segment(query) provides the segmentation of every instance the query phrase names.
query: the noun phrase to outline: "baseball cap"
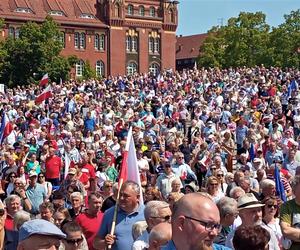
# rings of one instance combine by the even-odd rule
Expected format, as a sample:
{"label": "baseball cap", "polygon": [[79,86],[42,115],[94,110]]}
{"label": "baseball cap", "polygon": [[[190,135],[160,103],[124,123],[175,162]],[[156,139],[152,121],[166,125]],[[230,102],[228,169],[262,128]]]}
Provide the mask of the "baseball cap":
{"label": "baseball cap", "polygon": [[22,241],[28,238],[32,235],[36,235],[36,234],[40,235],[51,236],[56,236],[60,238],[66,238],[66,235],[56,226],[52,223],[42,219],[36,219],[34,220],[28,221],[23,224],[19,231],[19,241]]}
{"label": "baseball cap", "polygon": [[37,175],[36,171],[30,171],[29,173],[29,177],[37,176]]}

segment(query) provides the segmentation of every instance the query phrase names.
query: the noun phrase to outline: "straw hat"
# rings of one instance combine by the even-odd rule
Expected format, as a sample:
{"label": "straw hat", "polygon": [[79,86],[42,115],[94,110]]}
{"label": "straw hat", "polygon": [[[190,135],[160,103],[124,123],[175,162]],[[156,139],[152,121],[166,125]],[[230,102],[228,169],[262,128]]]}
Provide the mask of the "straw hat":
{"label": "straw hat", "polygon": [[266,205],[264,204],[263,204],[257,200],[255,196],[251,193],[246,193],[246,194],[240,197],[239,196],[238,203],[238,210],[246,209],[251,208],[262,207]]}

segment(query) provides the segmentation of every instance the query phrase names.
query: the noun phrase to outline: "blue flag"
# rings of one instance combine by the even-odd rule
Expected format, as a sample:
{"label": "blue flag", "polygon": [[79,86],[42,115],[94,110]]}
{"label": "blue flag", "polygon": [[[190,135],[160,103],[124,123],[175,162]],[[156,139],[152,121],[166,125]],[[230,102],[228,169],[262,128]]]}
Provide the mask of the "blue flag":
{"label": "blue flag", "polygon": [[250,145],[249,154],[251,163],[252,161],[253,163],[253,161],[255,157],[255,152],[253,143],[251,143]]}
{"label": "blue flag", "polygon": [[276,187],[276,192],[277,196],[279,196],[283,202],[286,202],[287,201],[285,192],[283,184],[280,177],[280,173],[279,169],[276,164],[275,167],[274,176]]}

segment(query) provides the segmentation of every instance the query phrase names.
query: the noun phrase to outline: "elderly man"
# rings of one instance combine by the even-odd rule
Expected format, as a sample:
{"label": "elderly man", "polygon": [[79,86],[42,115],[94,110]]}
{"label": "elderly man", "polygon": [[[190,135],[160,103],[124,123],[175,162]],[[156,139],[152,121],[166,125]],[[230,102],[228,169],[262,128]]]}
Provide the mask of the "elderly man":
{"label": "elderly man", "polygon": [[[264,224],[262,224],[262,207],[265,205],[258,201],[252,193],[246,193],[245,195],[241,196],[238,200],[238,205],[239,215],[242,221],[242,226],[250,226],[259,225],[267,230],[270,234],[271,238],[270,237],[269,248],[267,249],[274,250],[280,250],[279,246],[278,241],[274,233],[271,228],[270,228]],[[235,229],[231,232],[230,232],[226,240],[226,246],[233,248],[232,241],[233,238],[235,233]]]}
{"label": "elderly man", "polygon": [[18,250],[39,249],[58,249],[60,245],[60,240],[65,238],[65,234],[58,228],[52,223],[45,220],[39,219],[35,219],[37,220],[28,221],[23,224],[19,231],[19,239]]}
{"label": "elderly man", "polygon": [[281,206],[280,211],[280,224],[283,235],[287,240],[285,242],[287,245],[283,247],[293,250],[299,249],[300,243],[300,228],[299,224],[300,206],[300,175],[296,175],[292,181],[291,184],[293,193],[295,197],[294,199],[288,201]]}
{"label": "elderly man", "polygon": [[218,235],[215,239],[214,242],[221,245],[225,245],[226,240],[227,236],[230,232],[232,229],[231,225],[232,226],[237,218],[238,217],[237,202],[235,199],[227,197],[222,197],[217,204],[220,214],[220,219],[221,229]]}
{"label": "elderly man", "polygon": [[149,201],[146,206],[144,210],[144,216],[148,226],[146,231],[144,231],[142,235],[139,237],[137,239],[133,244],[132,250],[141,250],[145,248],[143,247],[149,247],[149,234],[153,227],[160,223],[165,222],[169,222],[171,219],[171,212],[169,204],[163,201],[157,201],[153,200],[155,201]]}
{"label": "elderly man", "polygon": [[140,194],[140,188],[138,184],[132,181],[127,181],[123,183],[120,192],[120,196],[117,219],[116,222],[115,235],[111,235],[111,226],[112,224],[115,206],[107,210],[104,215],[102,223],[97,236],[94,241],[94,248],[99,249],[103,249],[109,245],[112,245],[112,250],[130,250],[133,243],[132,232],[132,226],[135,222],[145,220],[143,212],[144,208],[143,204],[139,204]]}
{"label": "elderly man", "polygon": [[265,179],[260,182],[261,193],[259,197],[259,200],[262,201],[265,197],[270,196],[275,196],[276,194],[276,186],[274,181],[269,179]]}
{"label": "elderly man", "polygon": [[205,249],[228,249],[228,248],[218,245],[213,244],[214,239],[217,235],[220,228],[220,221],[219,210],[211,198],[206,195],[199,193],[191,193],[184,196],[175,204],[173,212],[171,224],[172,224],[172,240],[165,246],[160,249],[166,250],[186,250],[203,249],[199,247],[205,247]]}

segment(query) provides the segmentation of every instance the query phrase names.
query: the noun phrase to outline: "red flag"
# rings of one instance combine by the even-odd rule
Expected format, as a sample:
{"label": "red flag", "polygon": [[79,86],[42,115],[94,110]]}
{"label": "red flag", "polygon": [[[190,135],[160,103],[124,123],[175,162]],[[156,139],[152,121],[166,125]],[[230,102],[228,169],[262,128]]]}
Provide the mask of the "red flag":
{"label": "red flag", "polygon": [[[130,127],[127,137],[127,140],[125,150],[123,153],[123,156],[121,168],[119,176],[119,184],[125,182],[126,180],[130,180],[136,182],[141,187],[140,175],[138,167],[136,153],[135,146],[132,134],[132,127]],[[143,201],[142,192],[141,193],[141,201]]]}
{"label": "red flag", "polygon": [[2,144],[5,138],[7,138],[11,133],[13,129],[13,127],[6,113],[4,112],[3,112],[1,121],[0,134],[0,144]]}
{"label": "red flag", "polygon": [[48,73],[46,73],[42,78],[40,81],[40,86],[46,86],[47,85],[49,80],[48,75]]}
{"label": "red flag", "polygon": [[45,100],[51,97],[52,97],[52,90],[50,85],[46,88],[45,88],[43,92],[35,99],[35,103],[37,104],[41,103]]}

